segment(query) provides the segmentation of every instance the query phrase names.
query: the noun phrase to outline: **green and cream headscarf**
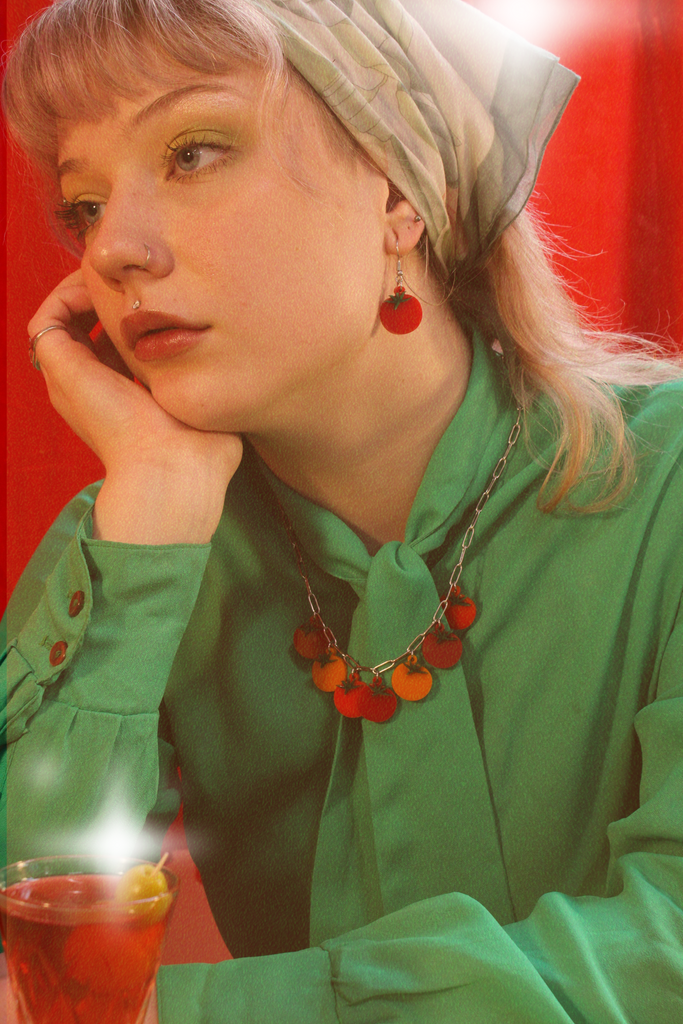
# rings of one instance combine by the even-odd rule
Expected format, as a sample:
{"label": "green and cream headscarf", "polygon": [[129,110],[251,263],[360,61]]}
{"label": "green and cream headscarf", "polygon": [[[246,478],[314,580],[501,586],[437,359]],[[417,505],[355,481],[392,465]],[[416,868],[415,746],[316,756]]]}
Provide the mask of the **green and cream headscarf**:
{"label": "green and cream headscarf", "polygon": [[331,108],[376,163],[423,217],[435,256],[448,271],[457,261],[471,266],[524,207],[533,188],[544,149],[579,79],[551,56],[459,0],[255,0],[281,28],[287,58]]}

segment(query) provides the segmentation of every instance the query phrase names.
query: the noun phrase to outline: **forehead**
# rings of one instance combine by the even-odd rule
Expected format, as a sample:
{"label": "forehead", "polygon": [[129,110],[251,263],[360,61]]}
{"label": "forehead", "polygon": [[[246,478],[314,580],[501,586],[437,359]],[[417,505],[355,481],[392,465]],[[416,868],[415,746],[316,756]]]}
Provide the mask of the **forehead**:
{"label": "forehead", "polygon": [[[244,63],[223,74],[211,75],[182,66],[162,68],[163,73],[138,79],[134,86],[134,99],[127,85],[126,95],[106,98],[106,103],[95,102],[86,117],[61,120],[58,133],[58,178],[88,170],[91,157],[96,159],[112,140],[156,139],[159,130],[171,130],[171,122],[177,122],[176,127],[198,127],[203,115],[228,114],[234,128],[255,131],[268,144],[284,143],[289,157],[320,152],[321,143],[327,141],[339,156],[338,134],[350,139],[341,127],[329,131],[333,117],[296,72],[273,79],[260,65]],[[180,125],[187,117],[188,125]]]}
{"label": "forehead", "polygon": [[60,162],[73,143],[81,145],[91,136],[93,126],[103,126],[125,135],[133,135],[136,131],[161,119],[170,112],[196,109],[199,102],[217,109],[230,108],[263,117],[268,109],[282,104],[284,93],[282,85],[270,82],[265,72],[256,65],[243,65],[223,75],[210,75],[179,66],[175,68],[165,68],[163,75],[139,79],[120,96],[94,96],[91,109],[72,119],[61,118],[57,128],[57,145]]}

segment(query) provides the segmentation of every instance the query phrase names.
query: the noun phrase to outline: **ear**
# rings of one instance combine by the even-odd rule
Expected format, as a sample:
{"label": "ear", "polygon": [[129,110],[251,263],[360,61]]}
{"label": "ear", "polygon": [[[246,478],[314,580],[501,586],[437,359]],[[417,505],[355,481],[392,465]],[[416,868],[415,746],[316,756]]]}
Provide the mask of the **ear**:
{"label": "ear", "polygon": [[410,202],[405,199],[401,199],[386,213],[385,240],[385,253],[395,256],[397,243],[401,256],[404,256],[415,248],[425,229],[424,222]]}

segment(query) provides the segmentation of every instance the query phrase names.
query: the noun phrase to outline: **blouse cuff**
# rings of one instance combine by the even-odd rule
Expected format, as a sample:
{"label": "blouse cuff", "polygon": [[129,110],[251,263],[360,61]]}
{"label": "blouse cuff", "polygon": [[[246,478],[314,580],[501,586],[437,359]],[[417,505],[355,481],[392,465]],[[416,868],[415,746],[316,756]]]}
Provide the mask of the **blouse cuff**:
{"label": "blouse cuff", "polygon": [[17,739],[25,727],[25,720],[41,702],[43,689],[60,680],[60,699],[91,710],[131,714],[157,710],[171,666],[196,601],[211,545],[131,545],[91,539],[91,510],[87,511],[45,584],[44,595],[8,652],[9,685],[8,740]]}
{"label": "blouse cuff", "polygon": [[157,984],[160,1024],[246,1024],[250,1022],[286,1024],[339,1024],[328,953],[318,947],[291,953],[237,959],[215,964],[192,964],[162,967],[158,973]]}

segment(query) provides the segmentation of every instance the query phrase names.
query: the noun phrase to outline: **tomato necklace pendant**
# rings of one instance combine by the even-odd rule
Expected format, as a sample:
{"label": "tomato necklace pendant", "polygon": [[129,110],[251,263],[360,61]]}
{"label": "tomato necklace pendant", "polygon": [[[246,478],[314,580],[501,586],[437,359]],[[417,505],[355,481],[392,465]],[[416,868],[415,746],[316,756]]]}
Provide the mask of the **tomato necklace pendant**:
{"label": "tomato necklace pendant", "polygon": [[325,692],[332,692],[343,683],[347,675],[347,664],[335,648],[329,647],[314,662],[312,668],[313,681],[317,688]]}
{"label": "tomato necklace pendant", "polygon": [[341,715],[348,718],[357,718],[362,717],[359,701],[364,686],[359,671],[354,671],[334,690],[334,704]]}
{"label": "tomato necklace pendant", "polygon": [[293,641],[294,649],[304,658],[311,660],[317,659],[329,646],[320,615],[314,615],[295,630]]}
{"label": "tomato necklace pendant", "polygon": [[[312,662],[312,679],[318,689],[332,694],[336,709],[345,718],[359,718],[378,723],[388,721],[396,711],[399,699],[416,702],[424,699],[432,689],[433,679],[432,674],[413,652],[394,663],[390,685],[386,684],[381,674],[375,672],[371,683],[364,683],[359,668],[349,670],[349,660],[339,649],[329,644],[334,635],[326,628],[319,614],[314,614],[294,632],[293,645],[299,655]],[[435,622],[423,638],[419,651],[424,661],[433,668],[446,669],[454,667],[460,659],[463,649],[462,641],[455,633],[466,629],[475,621],[476,609],[474,601],[461,593],[460,586],[452,587],[442,601],[445,605],[443,614],[449,629],[441,622]]]}
{"label": "tomato necklace pendant", "polygon": [[460,587],[456,586],[447,596],[441,599],[446,601],[445,617],[451,630],[463,630],[468,628],[474,622],[476,615],[476,605],[472,599],[462,595]]}
{"label": "tomato necklace pendant", "polygon": [[369,721],[377,723],[385,722],[394,715],[397,705],[397,696],[391,688],[385,685],[381,675],[375,675],[371,684],[365,685],[358,697],[358,704],[361,717]]}
{"label": "tomato necklace pendant", "polygon": [[432,685],[432,676],[428,669],[420,664],[415,655],[410,655],[405,661],[398,664],[392,673],[391,684],[394,691],[400,698],[410,701],[417,701],[422,699],[430,692]]}

